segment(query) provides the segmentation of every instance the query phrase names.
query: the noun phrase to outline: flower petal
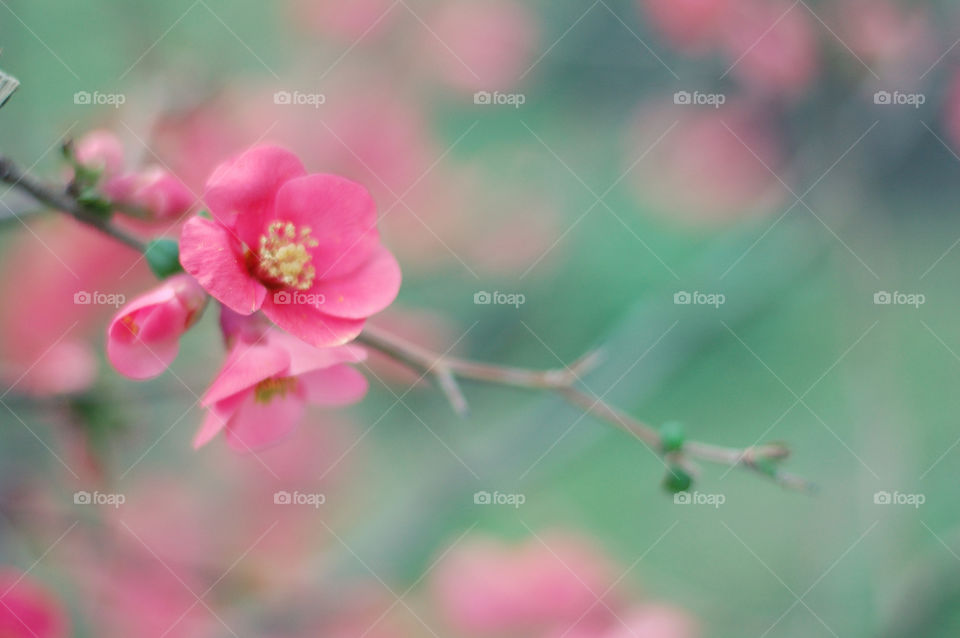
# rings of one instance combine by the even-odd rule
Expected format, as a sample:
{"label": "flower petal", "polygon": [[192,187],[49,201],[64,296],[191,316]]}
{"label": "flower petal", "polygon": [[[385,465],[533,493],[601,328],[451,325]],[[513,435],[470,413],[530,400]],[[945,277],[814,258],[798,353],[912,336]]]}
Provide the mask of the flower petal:
{"label": "flower petal", "polygon": [[355,270],[368,260],[379,243],[375,202],[367,190],[360,184],[335,175],[323,174],[311,174],[288,181],[281,187],[276,199],[274,219],[293,222],[298,228],[309,227],[318,245],[310,249],[318,279],[342,276]]}
{"label": "flower petal", "polygon": [[290,356],[285,350],[260,343],[250,344],[239,342],[231,351],[223,367],[210,387],[202,398],[201,405],[208,406],[254,386],[261,381],[287,371],[290,361]]}
{"label": "flower petal", "polygon": [[267,338],[269,344],[286,350],[290,356],[290,363],[286,373],[290,376],[295,376],[345,363],[355,363],[365,360],[367,353],[363,348],[353,345],[317,348],[306,345],[302,340],[285,332],[277,330],[271,330]]}
{"label": "flower petal", "polygon": [[296,396],[276,397],[266,403],[258,402],[252,392],[238,408],[226,427],[227,441],[231,448],[241,452],[252,451],[278,441],[294,430],[303,416],[305,406],[302,398]]}
{"label": "flower petal", "polygon": [[348,405],[356,402],[364,397],[368,389],[368,382],[365,376],[354,368],[341,364],[326,369],[318,370],[301,375],[299,379],[305,390],[308,402],[319,405],[336,406]]}
{"label": "flower petal", "polygon": [[368,317],[386,308],[395,299],[400,287],[402,277],[399,265],[393,255],[382,246],[375,249],[373,257],[359,268],[347,275],[334,279],[320,279],[310,290],[310,294],[323,295],[323,304],[319,307],[323,313],[339,317],[359,319]]}
{"label": "flower petal", "polygon": [[278,326],[311,345],[321,348],[342,345],[354,339],[363,329],[364,319],[346,319],[324,314],[314,306],[303,304],[286,304],[276,303],[273,296],[269,295],[264,300],[262,312]]}
{"label": "flower petal", "polygon": [[248,273],[238,241],[232,236],[230,230],[216,222],[195,216],[185,223],[181,232],[180,259],[185,270],[196,278],[199,283],[215,298],[236,312],[247,315],[259,309],[266,295],[266,288]]}
{"label": "flower petal", "polygon": [[132,379],[142,380],[151,378],[162,374],[176,358],[179,350],[179,334],[172,338],[160,341],[153,341],[148,344],[139,339],[132,340],[108,339],[106,345],[107,355],[112,365],[122,374]]}
{"label": "flower petal", "polygon": [[287,150],[274,146],[258,146],[218,166],[208,180],[205,188],[204,201],[209,207],[214,217],[229,227],[233,227],[240,216],[249,219],[261,219],[272,211],[277,191],[284,182],[305,174],[305,170],[299,159]]}
{"label": "flower petal", "polygon": [[193,448],[198,449],[214,438],[222,429],[226,427],[230,419],[250,393],[240,392],[215,403],[208,408],[206,416],[200,429],[193,439]]}

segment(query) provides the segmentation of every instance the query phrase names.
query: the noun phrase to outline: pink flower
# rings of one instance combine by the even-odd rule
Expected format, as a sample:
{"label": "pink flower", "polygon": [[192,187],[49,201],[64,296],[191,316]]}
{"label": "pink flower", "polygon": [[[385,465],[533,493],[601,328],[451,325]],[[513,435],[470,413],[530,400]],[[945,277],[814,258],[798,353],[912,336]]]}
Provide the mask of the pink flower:
{"label": "pink flower", "polygon": [[391,304],[399,289],[401,274],[396,260],[380,243],[374,202],[366,189],[352,181],[330,174],[306,174],[299,160],[288,151],[265,145],[251,150],[220,166],[209,179],[204,197],[215,219],[196,217],[185,223],[181,236],[181,263],[213,297],[244,316],[261,309],[274,323],[312,345],[320,347],[344,344],[359,335],[366,318]]}
{"label": "pink flower", "polygon": [[68,634],[68,621],[65,613],[55,598],[48,592],[27,578],[23,572],[5,567],[0,573],[0,636],[7,638],[65,638]]}
{"label": "pink flower", "polygon": [[442,4],[425,20],[435,37],[426,38],[423,55],[430,65],[436,67],[440,78],[456,88],[472,92],[479,89],[494,90],[506,90],[516,85],[530,65],[539,36],[539,27],[536,17],[524,3],[507,0],[459,0]]}
{"label": "pink flower", "polygon": [[251,344],[241,340],[233,347],[223,367],[200,403],[210,411],[194,440],[194,447],[198,448],[211,440],[220,430],[225,430],[229,445],[236,450],[242,451],[264,446],[280,439],[292,431],[303,414],[306,404],[334,406],[350,404],[362,398],[367,390],[367,381],[361,373],[344,364],[363,361],[366,351],[354,346],[312,348],[283,332],[271,329],[258,342]]}
{"label": "pink flower", "polygon": [[171,277],[153,290],[135,299],[119,311],[110,322],[107,331],[107,354],[111,362],[120,373],[135,379],[147,379],[161,374],[175,358],[179,349],[179,338],[199,317],[207,301],[207,295],[194,278],[186,274],[180,274]]}
{"label": "pink flower", "polygon": [[817,35],[812,19],[802,5],[770,0],[739,0],[736,14],[727,21],[722,36],[722,45],[733,65],[732,73],[748,86],[766,93],[795,98],[801,97],[818,72],[819,62]]}
{"label": "pink flower", "polygon": [[73,154],[80,165],[100,171],[99,188],[110,200],[121,207],[131,207],[153,220],[175,219],[183,215],[192,207],[194,200],[192,193],[177,177],[161,166],[151,165],[135,170],[126,170],[124,149],[119,139],[111,132],[104,130],[94,130],[78,140]]}
{"label": "pink flower", "polygon": [[[597,598],[615,582],[610,564],[588,543],[579,538],[548,534],[515,547],[486,538],[462,543],[450,550],[440,562],[433,578],[433,592],[443,612],[458,634],[502,634],[507,633],[542,634],[550,628],[561,626],[567,629],[574,623],[589,625],[606,625],[610,621],[608,608],[597,603]],[[608,605],[614,604],[617,594],[610,593],[604,598]]]}
{"label": "pink flower", "polygon": [[642,0],[642,4],[653,25],[675,46],[685,51],[699,53],[715,45],[720,26],[729,14],[736,0]]}

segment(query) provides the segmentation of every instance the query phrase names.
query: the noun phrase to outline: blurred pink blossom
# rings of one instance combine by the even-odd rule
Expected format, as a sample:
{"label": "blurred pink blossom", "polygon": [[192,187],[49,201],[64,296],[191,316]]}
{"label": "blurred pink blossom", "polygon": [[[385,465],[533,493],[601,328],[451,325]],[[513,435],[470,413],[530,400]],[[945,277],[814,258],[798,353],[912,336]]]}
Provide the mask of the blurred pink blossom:
{"label": "blurred pink blossom", "polygon": [[89,132],[75,142],[74,149],[75,160],[82,165],[92,169],[102,171],[105,176],[117,176],[124,170],[124,151],[122,143],[113,132],[105,129],[97,129]]}
{"label": "blurred pink blossom", "polygon": [[438,72],[440,78],[454,87],[471,92],[479,90],[507,90],[515,87],[532,62],[539,38],[537,16],[522,3],[511,0],[454,0],[437,4],[437,9],[423,18],[431,30],[420,39],[425,43],[422,54],[426,64]]}
{"label": "blurred pink blossom", "polygon": [[[17,392],[45,395],[81,392],[94,383],[97,366],[96,349],[90,342],[92,334],[102,334],[102,326],[117,306],[95,302],[104,299],[121,299],[154,280],[145,263],[136,252],[115,242],[97,231],[70,219],[58,217],[54,219],[33,221],[11,241],[0,262],[0,294],[13,301],[0,308],[0,355],[3,359],[0,371],[5,384],[14,385]],[[95,300],[95,292],[102,296]]]}
{"label": "blurred pink blossom", "polygon": [[[611,564],[587,542],[576,537],[548,534],[516,546],[489,539],[473,539],[459,543],[441,560],[432,578],[431,590],[440,609],[456,631],[471,634],[541,632],[560,626],[567,628],[570,624],[596,616],[598,622],[609,614],[605,607],[597,603],[597,598],[606,592],[615,579]],[[604,598],[609,605],[616,595]]]}
{"label": "blurred pink blossom", "polygon": [[194,204],[194,196],[182,181],[165,168],[158,165],[150,165],[140,169],[126,169],[122,144],[112,132],[101,130],[94,130],[78,140],[75,145],[75,159],[82,165],[101,171],[100,189],[115,204],[136,209],[152,220],[173,220],[185,214]]}
{"label": "blurred pink blossom", "polygon": [[701,53],[714,46],[717,42],[721,26],[728,17],[737,0],[639,0],[653,24],[670,43],[677,48],[692,53]]}
{"label": "blurred pink blossom", "polygon": [[813,19],[803,5],[790,3],[785,0],[737,0],[736,10],[724,24],[721,39],[732,69],[730,73],[752,88],[767,93],[798,98],[816,77],[819,65],[818,38]]}
{"label": "blurred pink blossom", "polygon": [[16,569],[6,567],[0,570],[0,636],[7,638],[66,638],[69,633],[68,617],[55,597],[25,573]]}
{"label": "blurred pink blossom", "polygon": [[632,170],[632,183],[638,199],[657,214],[685,225],[726,223],[746,216],[768,213],[786,192],[774,174],[783,171],[783,150],[775,128],[761,110],[741,101],[732,101],[720,107],[642,107],[637,117],[625,161],[628,166],[644,153],[648,153]]}
{"label": "blurred pink blossom", "polygon": [[292,0],[290,4],[294,24],[299,28],[327,36],[332,36],[353,42],[363,39],[373,39],[395,20],[398,13],[402,13],[403,9],[397,6],[390,0],[351,0],[347,2],[340,0]]}

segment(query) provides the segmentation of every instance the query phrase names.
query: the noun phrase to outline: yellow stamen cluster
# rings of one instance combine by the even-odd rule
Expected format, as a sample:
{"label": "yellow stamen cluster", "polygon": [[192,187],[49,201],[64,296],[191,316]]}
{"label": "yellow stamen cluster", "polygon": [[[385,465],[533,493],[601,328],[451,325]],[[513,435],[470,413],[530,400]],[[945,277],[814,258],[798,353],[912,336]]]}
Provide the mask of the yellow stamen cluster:
{"label": "yellow stamen cluster", "polygon": [[256,401],[260,403],[268,403],[275,397],[279,395],[282,399],[290,392],[296,389],[298,382],[296,377],[272,377],[259,382],[254,389],[254,396]]}
{"label": "yellow stamen cluster", "polygon": [[298,230],[292,222],[273,221],[268,227],[266,235],[261,235],[259,239],[258,262],[259,275],[277,284],[300,290],[309,290],[316,275],[314,266],[310,265],[311,257],[308,249],[317,246],[318,242],[310,236],[311,229],[305,226]]}

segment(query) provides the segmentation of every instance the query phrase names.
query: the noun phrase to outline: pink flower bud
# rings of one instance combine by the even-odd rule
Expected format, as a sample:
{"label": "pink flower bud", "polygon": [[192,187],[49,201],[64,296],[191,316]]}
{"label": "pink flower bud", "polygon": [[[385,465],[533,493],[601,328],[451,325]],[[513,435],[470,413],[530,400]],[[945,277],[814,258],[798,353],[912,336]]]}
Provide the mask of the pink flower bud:
{"label": "pink flower bud", "polygon": [[154,165],[137,172],[126,173],[107,180],[103,185],[103,191],[114,203],[134,207],[149,215],[150,220],[173,220],[187,212],[193,206],[194,198],[190,190],[177,178],[164,168]]}
{"label": "pink flower bud", "polygon": [[122,171],[124,163],[124,153],[122,145],[116,135],[109,131],[103,129],[91,131],[75,143],[74,150],[74,156],[78,163],[86,167],[102,171],[105,176],[117,175]]}
{"label": "pink flower bud", "polygon": [[186,274],[180,274],[169,278],[158,287],[134,300],[123,308],[111,320],[107,333],[107,354],[112,364],[121,374],[134,379],[147,379],[161,374],[170,364],[178,353],[180,336],[198,319],[207,299],[206,294],[194,278]]}

